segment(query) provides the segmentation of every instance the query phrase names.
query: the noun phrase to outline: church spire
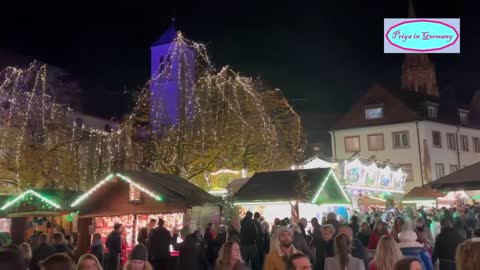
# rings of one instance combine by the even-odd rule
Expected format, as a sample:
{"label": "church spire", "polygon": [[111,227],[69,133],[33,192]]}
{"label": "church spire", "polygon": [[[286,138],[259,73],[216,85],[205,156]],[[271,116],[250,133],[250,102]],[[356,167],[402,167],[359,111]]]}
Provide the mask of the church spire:
{"label": "church spire", "polygon": [[[427,54],[406,54],[404,62],[402,66],[401,84],[401,88],[405,90],[412,91],[434,96],[439,96],[438,91],[436,80],[435,66],[430,60]],[[411,18],[415,18],[415,12],[413,4],[413,0],[409,0],[408,17]]]}
{"label": "church spire", "polygon": [[415,10],[413,4],[413,0],[409,0],[408,16],[408,18],[414,18],[416,17],[415,13]]}

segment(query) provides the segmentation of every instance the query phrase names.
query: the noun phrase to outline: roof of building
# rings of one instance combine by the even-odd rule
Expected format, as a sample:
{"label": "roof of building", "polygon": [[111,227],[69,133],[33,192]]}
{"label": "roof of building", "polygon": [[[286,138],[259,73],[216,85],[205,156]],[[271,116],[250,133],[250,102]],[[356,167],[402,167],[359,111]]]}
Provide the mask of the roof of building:
{"label": "roof of building", "polygon": [[473,164],[455,172],[447,175],[429,183],[424,186],[432,187],[432,188],[443,191],[462,190],[480,190],[480,162],[476,162],[478,163]]}
{"label": "roof of building", "polygon": [[336,179],[333,171],[329,168],[319,168],[317,169],[293,170],[262,172],[256,173],[237,191],[233,198],[237,202],[264,202],[297,200],[317,203],[344,204],[348,204],[350,200],[346,196],[342,188]]}
{"label": "roof of building", "polygon": [[426,200],[432,200],[440,197],[444,197],[445,195],[441,192],[428,186],[423,186],[425,187],[416,187],[412,188],[407,194],[406,193],[402,199],[402,201]]}
{"label": "roof of building", "polygon": [[[448,124],[466,126],[476,128],[480,128],[480,118],[474,113],[469,113],[469,121],[465,124],[460,121],[458,110],[463,109],[469,111],[476,111],[475,104],[462,104],[456,101],[454,93],[450,92],[446,92],[440,97],[428,95],[412,91],[387,89],[384,85],[376,83],[369,88],[366,94],[353,105],[350,111],[344,114],[334,126],[334,130],[374,126],[401,123],[425,120]],[[365,119],[365,109],[376,107],[380,105],[383,109],[383,118],[370,120]],[[429,118],[427,104],[438,106],[437,118]]]}
{"label": "roof of building", "polygon": [[151,46],[152,47],[167,44],[171,43],[175,40],[177,33],[177,31],[174,22],[172,22],[165,32],[161,35],[159,39],[156,40]]}

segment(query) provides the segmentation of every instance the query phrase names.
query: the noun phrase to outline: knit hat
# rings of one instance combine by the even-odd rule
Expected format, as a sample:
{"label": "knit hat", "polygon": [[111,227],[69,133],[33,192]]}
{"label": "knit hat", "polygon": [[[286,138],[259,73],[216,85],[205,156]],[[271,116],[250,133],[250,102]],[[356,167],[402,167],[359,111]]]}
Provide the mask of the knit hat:
{"label": "knit hat", "polygon": [[280,226],[275,229],[275,234],[276,232],[277,237],[279,237],[281,233],[286,232],[288,232],[293,238],[293,233],[291,229],[289,227],[285,226]]}
{"label": "knit hat", "polygon": [[133,249],[129,257],[130,260],[136,260],[147,261],[148,257],[148,255],[147,248],[142,244],[137,244]]}

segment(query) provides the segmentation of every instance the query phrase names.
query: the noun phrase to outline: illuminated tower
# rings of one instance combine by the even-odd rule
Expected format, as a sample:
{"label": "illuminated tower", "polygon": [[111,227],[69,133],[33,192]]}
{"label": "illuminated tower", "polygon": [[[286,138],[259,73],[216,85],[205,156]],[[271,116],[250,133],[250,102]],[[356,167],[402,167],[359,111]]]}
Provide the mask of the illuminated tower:
{"label": "illuminated tower", "polygon": [[[406,90],[434,96],[439,96],[438,91],[436,79],[435,66],[430,60],[427,54],[420,53],[418,54],[406,54],[404,62],[402,66],[401,88]],[[409,2],[409,18],[415,18],[415,11],[411,0]]]}
{"label": "illuminated tower", "polygon": [[150,88],[150,121],[153,126],[177,125],[181,120],[186,118],[189,94],[192,90],[195,77],[195,54],[192,49],[178,41],[177,37],[178,33],[173,20],[172,23],[162,35],[151,47],[151,74],[152,82]]}

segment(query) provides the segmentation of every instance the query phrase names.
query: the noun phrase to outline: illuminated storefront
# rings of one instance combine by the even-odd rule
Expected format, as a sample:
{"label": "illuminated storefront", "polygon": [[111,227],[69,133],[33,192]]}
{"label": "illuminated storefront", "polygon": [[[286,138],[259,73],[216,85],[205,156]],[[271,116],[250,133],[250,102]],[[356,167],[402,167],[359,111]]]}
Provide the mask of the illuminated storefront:
{"label": "illuminated storefront", "polygon": [[306,218],[309,220],[314,217],[320,220],[329,212],[333,211],[347,218],[347,208],[352,206],[350,200],[337,179],[334,170],[327,168],[318,168],[316,169],[275,171],[257,173],[250,178],[237,192],[234,196],[235,205],[240,206],[240,216],[244,215],[246,211],[259,212],[269,223],[273,223],[275,218],[291,218],[294,222],[301,218]]}
{"label": "illuminated storefront", "polygon": [[178,176],[152,173],[140,171],[122,171],[108,176],[84,194],[76,199],[71,206],[79,209],[79,231],[81,235],[79,246],[80,251],[86,251],[89,247],[91,235],[95,233],[100,233],[104,239],[113,229],[113,225],[118,222],[122,224],[126,231],[127,253],[137,242],[137,235],[140,229],[146,227],[149,220],[162,218],[165,222],[165,227],[171,231],[174,228],[180,229],[187,224],[193,228],[204,228],[208,222],[218,223],[220,211],[217,204],[220,200]]}

